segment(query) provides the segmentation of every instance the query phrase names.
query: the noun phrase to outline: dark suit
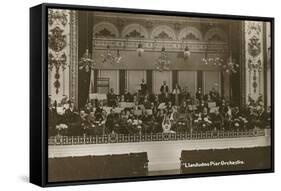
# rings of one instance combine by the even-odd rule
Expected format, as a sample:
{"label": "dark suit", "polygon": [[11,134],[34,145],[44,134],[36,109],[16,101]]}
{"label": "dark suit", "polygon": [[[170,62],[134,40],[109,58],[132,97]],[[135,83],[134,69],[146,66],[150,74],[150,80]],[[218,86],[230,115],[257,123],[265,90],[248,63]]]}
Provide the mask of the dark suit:
{"label": "dark suit", "polygon": [[169,89],[167,85],[162,85],[160,89],[160,91],[162,94],[166,94],[164,93],[169,92]]}

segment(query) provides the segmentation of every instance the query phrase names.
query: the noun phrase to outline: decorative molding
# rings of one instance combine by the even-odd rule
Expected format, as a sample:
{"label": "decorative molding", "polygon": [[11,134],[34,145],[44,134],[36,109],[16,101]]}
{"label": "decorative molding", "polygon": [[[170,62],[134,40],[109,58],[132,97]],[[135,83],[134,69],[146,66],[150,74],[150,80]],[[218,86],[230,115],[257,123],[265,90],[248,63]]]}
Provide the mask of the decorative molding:
{"label": "decorative molding", "polygon": [[93,32],[93,36],[96,37],[112,37],[116,38],[119,37],[119,32],[116,26],[113,24],[109,22],[99,22],[98,24],[94,25]]}
{"label": "decorative molding", "polygon": [[203,37],[201,32],[196,28],[194,27],[188,27],[190,26],[183,28],[180,32],[178,36],[179,41],[180,40],[195,41],[203,41]]}
{"label": "decorative molding", "polygon": [[161,41],[161,40],[139,39],[111,39],[97,38],[93,38],[93,43],[94,49],[99,50],[105,50],[108,44],[110,46],[112,50],[116,49],[132,51],[135,51],[138,46],[139,43],[141,43],[144,49],[148,51],[160,51],[164,44],[166,50],[168,51],[181,52],[186,45],[187,43],[189,48],[192,52],[206,52],[206,51],[211,53],[217,51],[227,51],[229,47],[228,47],[227,43],[223,42],[217,42],[209,43],[198,41],[188,41],[188,44],[186,41],[178,40],[165,40]]}
{"label": "decorative molding", "polygon": [[70,24],[69,12],[68,10],[58,9],[48,9],[48,60],[49,76],[48,83],[51,87],[47,88],[50,92],[47,93],[55,100],[60,101],[61,98],[67,94],[69,90],[69,86],[67,85],[69,81],[64,79],[67,79],[68,77],[70,57],[69,56],[69,48],[70,50],[69,41],[70,41],[69,34],[69,22]]}
{"label": "decorative molding", "polygon": [[246,100],[247,98],[246,103],[248,103],[250,98],[254,100],[256,100],[263,96],[264,92],[263,90],[264,86],[264,78],[263,74],[264,62],[264,56],[262,50],[263,50],[265,45],[263,43],[263,34],[264,32],[262,28],[262,22],[249,21],[245,21],[245,65],[246,69],[245,73],[246,77],[246,93],[247,95]]}
{"label": "decorative molding", "polygon": [[204,39],[205,41],[210,42],[210,41],[213,42],[226,42],[227,40],[227,36],[225,32],[225,30],[224,32],[221,28],[216,27],[209,29],[206,33]]}
{"label": "decorative molding", "polygon": [[171,27],[164,25],[160,25],[156,27],[152,30],[151,35],[151,39],[162,40],[177,40],[176,35],[174,31]]}
{"label": "decorative molding", "polygon": [[77,103],[78,105],[78,60],[79,62],[78,55],[78,15],[76,11],[72,10],[70,13],[70,59],[70,66],[69,75],[70,99],[72,99],[76,105]]}
{"label": "decorative molding", "polygon": [[149,37],[148,33],[146,29],[146,28],[141,25],[137,24],[130,24],[126,26],[125,26],[123,30],[122,31],[121,35],[123,38],[127,38],[144,39],[148,39]]}

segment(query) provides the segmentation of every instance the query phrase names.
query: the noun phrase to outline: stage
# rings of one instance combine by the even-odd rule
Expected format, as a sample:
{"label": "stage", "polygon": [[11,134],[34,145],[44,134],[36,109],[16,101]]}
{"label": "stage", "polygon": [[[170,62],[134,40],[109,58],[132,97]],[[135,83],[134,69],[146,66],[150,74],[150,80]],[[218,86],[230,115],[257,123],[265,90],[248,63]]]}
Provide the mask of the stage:
{"label": "stage", "polygon": [[148,156],[148,168],[149,172],[164,171],[170,171],[180,169],[180,158],[182,150],[197,150],[214,149],[237,148],[242,148],[259,147],[270,146],[271,142],[270,135],[271,137],[270,129],[264,130],[264,135],[260,136],[221,138],[201,139],[185,140],[161,141],[139,142],[122,143],[90,144],[64,145],[49,145],[48,152],[49,158],[59,157],[74,156],[100,155],[121,154],[126,153],[147,152]]}

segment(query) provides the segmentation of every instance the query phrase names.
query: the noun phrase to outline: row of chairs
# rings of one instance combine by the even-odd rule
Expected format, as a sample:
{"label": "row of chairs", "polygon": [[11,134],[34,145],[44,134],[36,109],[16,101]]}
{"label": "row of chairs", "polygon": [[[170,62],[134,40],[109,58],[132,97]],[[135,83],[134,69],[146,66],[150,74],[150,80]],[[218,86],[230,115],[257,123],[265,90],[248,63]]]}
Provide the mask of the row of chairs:
{"label": "row of chairs", "polygon": [[141,153],[120,154],[112,155],[87,156],[75,157],[48,158],[48,178],[49,182],[69,181],[78,180],[87,180],[102,179],[115,178],[141,176],[147,176],[148,170],[148,159],[146,151]]}

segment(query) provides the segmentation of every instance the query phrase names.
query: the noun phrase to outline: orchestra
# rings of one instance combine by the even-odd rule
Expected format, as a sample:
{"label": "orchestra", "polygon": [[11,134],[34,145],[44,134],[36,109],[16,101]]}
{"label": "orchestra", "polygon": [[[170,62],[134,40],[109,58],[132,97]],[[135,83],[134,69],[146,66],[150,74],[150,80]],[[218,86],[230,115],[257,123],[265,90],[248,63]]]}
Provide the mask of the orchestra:
{"label": "orchestra", "polygon": [[49,136],[56,136],[58,133],[71,136],[85,134],[93,135],[112,134],[135,134],[158,133],[170,133],[200,131],[233,130],[244,130],[257,127],[262,128],[270,119],[270,109],[264,110],[262,106],[256,106],[250,105],[241,112],[238,106],[232,105],[224,99],[214,87],[205,95],[200,87],[194,95],[188,91],[188,87],[181,88],[177,83],[171,93],[165,80],[160,88],[160,94],[148,94],[147,87],[143,79],[139,93],[131,94],[126,88],[122,95],[116,95],[113,88],[110,89],[106,100],[89,100],[84,107],[79,109],[75,108],[74,102],[64,97],[60,103],[53,101],[49,97],[49,108],[48,112],[49,122]]}

